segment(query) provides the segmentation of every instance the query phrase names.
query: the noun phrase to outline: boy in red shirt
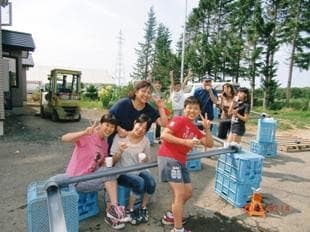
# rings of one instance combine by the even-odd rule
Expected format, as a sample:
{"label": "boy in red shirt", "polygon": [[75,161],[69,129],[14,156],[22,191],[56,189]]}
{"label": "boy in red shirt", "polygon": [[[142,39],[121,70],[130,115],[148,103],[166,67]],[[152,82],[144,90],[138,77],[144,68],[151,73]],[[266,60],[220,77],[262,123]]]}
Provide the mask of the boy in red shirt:
{"label": "boy in red shirt", "polygon": [[191,182],[189,173],[186,167],[187,153],[196,145],[200,143],[207,147],[213,147],[213,139],[210,130],[211,122],[203,117],[202,116],[203,122],[202,122],[205,132],[204,134],[195,126],[194,121],[201,113],[200,103],[196,97],[188,97],[184,103],[184,111],[183,116],[175,116],[164,130],[161,136],[163,141],[158,151],[158,161],[159,177],[162,182],[168,182],[173,193],[172,212],[169,219],[169,215],[165,215],[162,222],[165,224],[174,224],[174,229],[170,232],[185,232],[188,231],[182,227],[183,206],[192,195],[193,188]]}

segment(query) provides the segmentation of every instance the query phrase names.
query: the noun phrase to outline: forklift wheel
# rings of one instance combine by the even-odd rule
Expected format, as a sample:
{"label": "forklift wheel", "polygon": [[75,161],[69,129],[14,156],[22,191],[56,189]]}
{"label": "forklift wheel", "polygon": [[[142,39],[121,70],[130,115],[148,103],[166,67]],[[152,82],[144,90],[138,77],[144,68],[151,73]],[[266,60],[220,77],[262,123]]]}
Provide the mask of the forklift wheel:
{"label": "forklift wheel", "polygon": [[78,119],[75,120],[78,122],[81,120],[81,115],[80,113]]}
{"label": "forklift wheel", "polygon": [[55,122],[58,121],[58,115],[56,111],[54,110],[51,115],[51,120]]}
{"label": "forklift wheel", "polygon": [[41,118],[46,118],[46,115],[44,111],[44,107],[42,105],[40,108],[40,112]]}

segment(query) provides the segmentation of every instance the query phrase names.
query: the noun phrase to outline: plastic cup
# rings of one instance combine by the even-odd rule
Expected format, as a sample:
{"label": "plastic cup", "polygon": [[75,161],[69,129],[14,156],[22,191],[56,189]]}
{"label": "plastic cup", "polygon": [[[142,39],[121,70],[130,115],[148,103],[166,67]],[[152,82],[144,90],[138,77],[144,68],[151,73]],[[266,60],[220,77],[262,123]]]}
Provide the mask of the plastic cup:
{"label": "plastic cup", "polygon": [[144,153],[140,153],[139,152],[138,157],[140,163],[146,158],[146,154]]}
{"label": "plastic cup", "polygon": [[113,158],[111,157],[106,157],[105,160],[106,167],[110,167],[109,168],[113,166]]}

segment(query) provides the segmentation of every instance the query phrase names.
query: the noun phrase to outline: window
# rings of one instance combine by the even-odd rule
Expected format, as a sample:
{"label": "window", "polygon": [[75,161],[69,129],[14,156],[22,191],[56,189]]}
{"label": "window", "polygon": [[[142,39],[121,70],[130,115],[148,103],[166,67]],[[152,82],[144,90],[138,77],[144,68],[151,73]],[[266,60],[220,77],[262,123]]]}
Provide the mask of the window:
{"label": "window", "polygon": [[7,60],[9,65],[9,70],[8,68],[9,72],[9,79],[10,87],[14,87],[17,88],[19,83],[18,84],[17,69],[17,62],[16,58],[8,57],[3,57],[3,59]]}

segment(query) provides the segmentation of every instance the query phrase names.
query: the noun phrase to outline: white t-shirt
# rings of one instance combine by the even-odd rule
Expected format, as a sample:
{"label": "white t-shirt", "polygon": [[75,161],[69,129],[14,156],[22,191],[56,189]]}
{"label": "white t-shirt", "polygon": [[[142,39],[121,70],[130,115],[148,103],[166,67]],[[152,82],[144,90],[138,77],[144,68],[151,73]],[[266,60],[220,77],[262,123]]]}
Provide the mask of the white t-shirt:
{"label": "white t-shirt", "polygon": [[[150,145],[149,141],[145,135],[142,140],[136,144],[131,143],[128,138],[128,137],[121,138],[116,134],[113,140],[113,141],[110,152],[112,156],[113,155],[118,151],[119,146],[119,142],[124,142],[129,146],[124,151],[121,156],[121,158],[115,165],[115,167],[126,167],[134,165],[139,163],[138,154],[140,153],[144,153],[148,156],[150,161]],[[142,171],[133,171],[129,173],[132,174],[137,174],[141,172]]]}
{"label": "white t-shirt", "polygon": [[185,98],[183,90],[181,90],[177,92],[173,90],[170,97],[172,102],[172,109],[175,110],[183,110],[184,106],[184,104]]}

